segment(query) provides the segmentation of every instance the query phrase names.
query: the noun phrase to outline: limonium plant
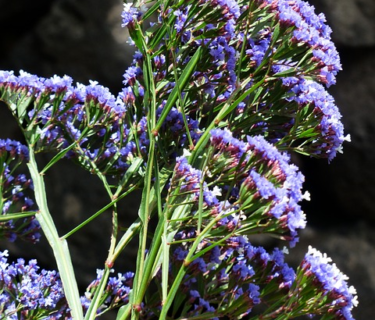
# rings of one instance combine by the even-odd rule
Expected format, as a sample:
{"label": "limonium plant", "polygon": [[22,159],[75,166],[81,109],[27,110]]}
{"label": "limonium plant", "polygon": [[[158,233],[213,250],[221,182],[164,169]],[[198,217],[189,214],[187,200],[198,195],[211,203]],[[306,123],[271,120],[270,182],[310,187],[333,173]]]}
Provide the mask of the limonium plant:
{"label": "limonium plant", "polygon": [[[305,316],[323,319],[353,319],[352,310],[357,304],[356,290],[347,283],[347,278],[326,255],[311,247],[297,268],[293,269],[284,261],[288,248],[295,245],[306,222],[300,203],[309,196],[303,189],[304,176],[290,158],[295,153],[331,161],[349,137],[344,135],[340,113],[326,88],[335,83],[336,74],[342,67],[323,14],[316,14],[312,6],[301,0],[142,0],[124,4],[122,26],[128,29],[135,51],[133,63],[125,72],[122,91],[116,95],[92,80],[88,85],[76,83],[68,76],[44,78],[24,72],[0,71],[0,97],[15,118],[24,136],[25,145],[13,140],[0,140],[0,184],[1,196],[0,236],[11,241],[21,240],[37,242],[41,236],[46,237],[53,251],[58,270],[40,270],[36,260],[8,261],[8,250],[0,252],[0,319],[96,319],[110,310],[117,310],[116,320],[135,319],[273,319],[284,320]],[[61,234],[49,209],[44,177],[65,157],[99,178],[109,203],[65,235]],[[108,209],[112,211],[112,231],[108,256],[85,292],[79,292],[68,246],[69,238]],[[123,199],[139,189],[142,195],[136,221],[131,221],[124,232],[117,227]],[[139,240],[135,270],[116,270],[116,262],[126,256],[126,247],[132,239]],[[253,245],[251,241],[261,234],[279,238],[280,247],[271,249]],[[39,153],[51,153],[50,162],[42,168],[37,161]]]}

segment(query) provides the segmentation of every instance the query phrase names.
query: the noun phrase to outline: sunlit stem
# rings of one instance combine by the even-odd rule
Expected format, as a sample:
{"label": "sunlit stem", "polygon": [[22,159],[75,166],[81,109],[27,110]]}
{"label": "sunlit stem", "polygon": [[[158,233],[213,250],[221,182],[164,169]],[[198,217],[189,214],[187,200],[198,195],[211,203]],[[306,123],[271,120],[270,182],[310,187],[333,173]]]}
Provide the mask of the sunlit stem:
{"label": "sunlit stem", "polygon": [[216,218],[211,221],[197,237],[189,251],[188,255],[186,257],[182,266],[181,266],[168,294],[167,298],[164,302],[159,319],[160,320],[165,320],[169,309],[170,308],[175,297],[177,293],[181,283],[186,273],[190,263],[194,261],[195,257],[194,258],[194,253],[204,237],[221,218]]}
{"label": "sunlit stem", "polygon": [[73,320],[79,320],[83,319],[83,315],[78,288],[67,242],[66,240],[59,237],[53,220],[48,208],[44,181],[43,176],[39,173],[32,145],[29,145],[29,159],[28,166],[33,181],[36,201],[40,211],[35,215],[53,251],[57,263],[57,267],[62,281],[64,291],[72,316]]}

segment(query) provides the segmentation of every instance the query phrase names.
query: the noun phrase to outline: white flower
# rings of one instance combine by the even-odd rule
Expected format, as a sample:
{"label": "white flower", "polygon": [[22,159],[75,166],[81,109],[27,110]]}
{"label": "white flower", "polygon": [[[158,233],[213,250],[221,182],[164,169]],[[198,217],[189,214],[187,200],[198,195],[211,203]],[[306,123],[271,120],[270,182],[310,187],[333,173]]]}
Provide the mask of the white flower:
{"label": "white flower", "polygon": [[186,158],[190,156],[191,154],[192,153],[188,150],[187,149],[183,149],[183,157],[187,157]]}
{"label": "white flower", "polygon": [[216,196],[220,196],[222,195],[221,191],[222,191],[219,187],[215,186],[212,191],[213,195]]}
{"label": "white flower", "polygon": [[311,195],[308,191],[304,191],[306,192],[302,195],[302,199],[306,200],[307,201],[311,201]]}

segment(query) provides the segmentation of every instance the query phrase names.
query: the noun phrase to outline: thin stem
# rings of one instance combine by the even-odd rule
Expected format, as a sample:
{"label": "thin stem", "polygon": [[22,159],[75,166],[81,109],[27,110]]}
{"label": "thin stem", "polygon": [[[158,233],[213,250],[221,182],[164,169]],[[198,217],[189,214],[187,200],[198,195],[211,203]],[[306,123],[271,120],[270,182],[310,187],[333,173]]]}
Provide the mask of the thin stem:
{"label": "thin stem", "polygon": [[110,267],[109,269],[107,265],[103,272],[103,274],[98,286],[95,291],[95,294],[91,302],[88,310],[85,317],[85,320],[93,320],[97,318],[97,310],[100,306],[101,295],[103,294],[109,277],[110,271]]}
{"label": "thin stem", "polygon": [[73,234],[79,230],[90,222],[96,218],[102,213],[111,207],[117,202],[129,194],[137,188],[137,186],[134,186],[120,196],[116,198],[108,204],[98,211],[76,227],[60,238],[62,239],[66,239]]}
{"label": "thin stem", "polygon": [[[16,219],[25,218],[32,216],[35,216],[37,212],[35,211],[28,211],[26,212],[14,213],[2,215],[0,215],[0,222],[2,222]],[[1,192],[1,187],[0,190]],[[0,201],[1,204],[1,200]],[[1,205],[0,207],[1,209]],[[0,198],[1,199],[1,196]]]}
{"label": "thin stem", "polygon": [[221,217],[213,219],[197,237],[190,249],[188,254],[185,259],[184,262],[180,268],[178,273],[174,281],[168,294],[167,298],[164,302],[159,319],[160,320],[166,320],[167,313],[172,304],[173,300],[176,295],[179,288],[182,280],[185,275],[187,270],[190,263],[194,261],[195,258],[194,253],[204,237],[208,233]]}
{"label": "thin stem", "polygon": [[[148,151],[149,155],[146,168],[146,174],[144,180],[144,187],[142,197],[142,201],[139,213],[142,224],[139,241],[139,246],[137,260],[136,274],[134,279],[133,294],[131,298],[132,309],[136,312],[132,312],[132,319],[139,319],[139,307],[143,299],[145,290],[146,290],[144,282],[145,272],[145,258],[148,233],[148,225],[151,212],[151,201],[152,197],[151,192],[152,187],[155,162],[155,155],[156,151],[155,147],[156,143],[156,136],[154,135],[156,123],[156,94],[155,85],[153,77],[153,71],[150,54],[143,34],[140,25],[137,25],[136,30],[141,39],[143,53],[145,58],[143,69],[145,85],[145,94],[144,99],[145,103],[145,107],[148,113],[148,134],[150,143]],[[156,194],[156,197],[160,197],[160,194]],[[147,262],[153,265],[153,260],[152,262]]]}

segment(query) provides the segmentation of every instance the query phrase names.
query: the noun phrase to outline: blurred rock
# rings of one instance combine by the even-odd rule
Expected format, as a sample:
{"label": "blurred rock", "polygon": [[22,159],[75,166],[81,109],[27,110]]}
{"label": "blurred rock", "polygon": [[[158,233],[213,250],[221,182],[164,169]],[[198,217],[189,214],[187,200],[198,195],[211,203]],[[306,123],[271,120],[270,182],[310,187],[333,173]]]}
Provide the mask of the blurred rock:
{"label": "blurred rock", "polygon": [[344,69],[338,76],[337,85],[329,88],[329,92],[335,97],[336,103],[342,114],[346,134],[351,134],[351,143],[345,142],[343,146],[344,154],[340,154],[329,164],[324,161],[303,158],[304,172],[306,176],[306,187],[311,190],[312,200],[308,205],[307,213],[312,212],[312,220],[323,217],[335,224],[354,221],[360,218],[375,222],[375,172],[374,168],[375,158],[374,140],[375,126],[375,76],[375,48],[364,51],[357,49],[348,49],[341,55]]}
{"label": "blurred rock", "polygon": [[122,89],[122,75],[132,59],[132,49],[127,44],[128,35],[127,30],[121,27],[121,13],[123,5],[121,0],[96,1],[92,0],[79,1],[69,0],[55,0],[49,12],[39,20],[33,29],[23,30],[22,37],[12,45],[5,63],[12,69],[23,69],[31,73],[37,73],[41,76],[51,76],[55,74],[62,75],[66,74],[72,76],[75,81],[86,83],[90,80],[100,80],[102,85],[110,87],[115,94]]}

